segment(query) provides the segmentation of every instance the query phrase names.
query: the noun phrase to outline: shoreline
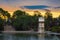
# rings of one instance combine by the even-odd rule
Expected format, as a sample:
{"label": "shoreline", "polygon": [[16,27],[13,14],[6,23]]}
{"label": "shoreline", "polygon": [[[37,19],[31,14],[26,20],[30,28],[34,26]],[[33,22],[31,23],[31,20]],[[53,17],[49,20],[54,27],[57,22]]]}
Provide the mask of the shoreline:
{"label": "shoreline", "polygon": [[36,31],[2,31],[2,33],[21,33],[32,34],[38,34],[38,32]]}
{"label": "shoreline", "polygon": [[55,33],[50,31],[46,31],[43,33],[41,33],[37,31],[2,31],[2,33],[6,33],[11,34],[19,33],[30,34],[45,34],[56,35],[60,35],[60,33]]}

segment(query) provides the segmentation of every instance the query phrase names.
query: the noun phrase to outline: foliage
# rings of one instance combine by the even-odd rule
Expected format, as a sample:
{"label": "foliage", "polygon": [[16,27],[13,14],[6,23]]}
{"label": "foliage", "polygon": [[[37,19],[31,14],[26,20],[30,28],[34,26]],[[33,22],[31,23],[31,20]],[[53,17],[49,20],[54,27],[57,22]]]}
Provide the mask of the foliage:
{"label": "foliage", "polygon": [[[13,26],[16,30],[35,30],[36,31],[38,27],[37,28],[38,24],[38,18],[43,16],[41,14],[39,11],[34,11],[34,15],[32,16],[25,12],[26,11],[17,10],[14,12],[12,17],[10,17],[10,13],[9,12],[4,10],[1,8],[0,9],[0,30],[3,30],[3,26],[7,24],[8,26],[8,24]],[[56,18],[54,18],[53,19],[52,14],[50,10],[46,10],[45,17],[44,15],[45,21],[45,30],[48,31],[60,32],[59,29],[60,31],[60,16]],[[1,14],[4,18],[3,20],[1,16]],[[7,18],[7,19],[6,20],[6,18]]]}
{"label": "foliage", "polygon": [[52,27],[51,31],[55,32],[59,32],[60,34],[60,26],[55,26],[53,27]]}
{"label": "foliage", "polygon": [[[26,13],[22,11],[23,12],[16,10],[18,11],[14,12],[14,14],[13,19],[15,15],[15,17],[16,17],[14,21],[13,20],[13,25],[16,29],[17,30],[32,30],[30,29],[36,30],[37,26],[37,22],[38,16],[33,15],[35,16],[25,15],[28,13]],[[19,15],[16,14],[20,13],[19,14]],[[21,12],[21,16],[20,14]]]}
{"label": "foliage", "polygon": [[[6,11],[1,8],[0,9],[0,29],[3,30],[4,29],[3,26],[9,23],[7,23],[7,22],[10,17],[10,14]],[[1,15],[2,15],[2,16],[1,17]],[[3,19],[3,17],[4,17],[4,18]]]}
{"label": "foliage", "polygon": [[4,22],[2,18],[0,16],[0,31],[4,30],[3,26]]}
{"label": "foliage", "polygon": [[50,10],[46,12],[45,15],[45,29],[49,31],[51,30],[53,18],[52,17],[52,12],[51,14]]}

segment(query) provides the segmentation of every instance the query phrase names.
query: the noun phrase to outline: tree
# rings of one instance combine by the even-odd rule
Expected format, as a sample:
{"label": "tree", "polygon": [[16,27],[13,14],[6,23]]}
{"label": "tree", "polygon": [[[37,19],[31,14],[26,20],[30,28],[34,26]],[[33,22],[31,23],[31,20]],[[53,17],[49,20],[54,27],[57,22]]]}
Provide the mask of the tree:
{"label": "tree", "polygon": [[45,17],[45,29],[47,30],[51,30],[53,18],[52,17],[52,12],[51,14],[50,10],[46,10]]}
{"label": "tree", "polygon": [[[40,16],[36,16],[34,15],[34,16],[30,16],[30,15],[28,15],[26,12],[23,11],[20,11],[20,10],[19,11],[18,10],[14,12],[14,14],[13,14],[13,19],[15,20],[12,23],[13,25],[16,28],[16,30],[32,30],[33,29],[33,30],[37,30],[38,27],[37,27],[38,26],[38,17],[40,17]],[[40,15],[40,14],[38,14],[38,15]],[[39,13],[39,12],[38,13]],[[37,15],[37,14],[36,14]]]}
{"label": "tree", "polygon": [[43,17],[39,11],[34,11],[34,15],[32,19],[33,27],[34,30],[38,30],[38,26],[37,28],[38,24],[38,19],[39,17]]}
{"label": "tree", "polygon": [[15,11],[13,15],[13,20],[15,21],[12,21],[13,26],[17,29],[15,30],[27,30],[28,28],[28,23],[30,19],[28,14],[27,16],[27,13],[23,11],[19,10],[18,10],[16,11]]}
{"label": "tree", "polygon": [[34,16],[42,17],[41,13],[38,11],[34,11]]}
{"label": "tree", "polygon": [[60,26],[55,26],[51,28],[51,31],[54,32],[60,33]]}
{"label": "tree", "polygon": [[6,11],[1,8],[0,9],[0,14],[3,15],[4,19],[4,25],[6,25],[6,23],[10,18],[10,13],[9,15],[8,11]]}
{"label": "tree", "polygon": [[57,17],[58,21],[60,27],[60,14],[58,18]]}
{"label": "tree", "polygon": [[0,31],[3,31],[4,30],[3,23],[4,25],[4,20],[0,17]]}
{"label": "tree", "polygon": [[20,10],[16,10],[13,14],[13,17],[24,15],[25,15],[25,12]]}
{"label": "tree", "polygon": [[10,13],[7,12],[9,11],[5,11],[5,16],[7,16],[6,23],[7,24],[11,25],[9,24],[11,24],[11,20]]}

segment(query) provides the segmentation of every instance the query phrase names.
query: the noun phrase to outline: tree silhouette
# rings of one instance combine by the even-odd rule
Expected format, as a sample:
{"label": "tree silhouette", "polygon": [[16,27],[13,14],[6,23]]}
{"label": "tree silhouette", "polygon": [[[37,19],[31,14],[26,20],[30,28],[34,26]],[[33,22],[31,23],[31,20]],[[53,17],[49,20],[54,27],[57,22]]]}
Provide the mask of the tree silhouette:
{"label": "tree silhouette", "polygon": [[34,15],[40,17],[42,17],[41,13],[38,11],[34,11]]}
{"label": "tree silhouette", "polygon": [[4,29],[3,25],[4,21],[0,16],[0,32],[4,30]]}
{"label": "tree silhouette", "polygon": [[10,13],[9,15],[8,11],[6,11],[1,8],[0,9],[0,14],[3,15],[4,19],[3,18],[4,22],[4,25],[6,25],[8,20],[10,19]]}
{"label": "tree silhouette", "polygon": [[25,15],[25,12],[24,12],[20,10],[16,10],[13,14],[13,17],[24,15]]}
{"label": "tree silhouette", "polygon": [[53,18],[52,19],[52,14],[50,10],[46,10],[45,17],[45,29],[47,30],[51,30]]}

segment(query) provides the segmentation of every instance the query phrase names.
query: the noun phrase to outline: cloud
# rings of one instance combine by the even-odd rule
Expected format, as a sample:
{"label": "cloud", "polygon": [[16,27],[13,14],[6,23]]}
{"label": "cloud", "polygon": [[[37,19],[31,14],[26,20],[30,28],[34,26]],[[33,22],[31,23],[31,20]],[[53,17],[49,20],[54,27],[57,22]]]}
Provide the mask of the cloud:
{"label": "cloud", "polygon": [[50,8],[50,6],[42,5],[35,5],[31,6],[24,6],[24,8],[31,9],[41,9]]}
{"label": "cloud", "polygon": [[53,8],[57,9],[60,9],[60,6],[56,7]]}
{"label": "cloud", "polygon": [[15,6],[19,6],[17,7],[21,6],[32,5],[43,5],[54,6],[52,7],[57,6],[59,6],[60,4],[60,0],[0,0],[0,4],[8,5]]}

